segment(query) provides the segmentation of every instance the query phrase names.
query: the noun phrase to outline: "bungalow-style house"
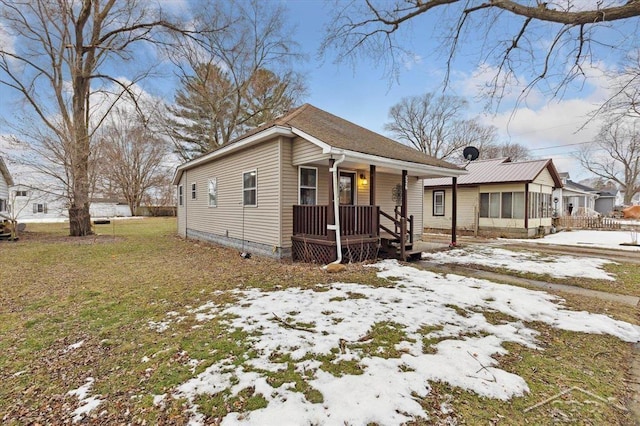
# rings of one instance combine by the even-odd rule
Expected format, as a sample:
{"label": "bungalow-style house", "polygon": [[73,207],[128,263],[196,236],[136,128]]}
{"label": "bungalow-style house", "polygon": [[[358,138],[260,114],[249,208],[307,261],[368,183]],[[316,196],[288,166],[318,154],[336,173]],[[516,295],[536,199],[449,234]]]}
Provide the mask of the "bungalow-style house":
{"label": "bungalow-style house", "polygon": [[[563,186],[560,177],[551,159],[533,161],[511,162],[509,158],[472,161],[466,167],[469,173],[458,178],[455,187],[451,178],[424,179],[424,226],[426,232],[439,232],[452,229],[452,220],[456,220],[456,226],[459,231],[469,234],[499,235],[513,237],[530,237],[550,232],[554,210],[552,193],[554,189]],[[453,212],[454,199],[457,207]]]}
{"label": "bungalow-style house", "polygon": [[590,214],[595,213],[595,206],[598,195],[598,191],[588,186],[575,182],[570,179],[569,173],[564,172],[559,173],[562,183],[562,187],[554,189],[553,198],[558,200],[557,207],[557,216],[564,216],[579,215],[584,216]]}
{"label": "bungalow-style house", "polygon": [[[13,185],[13,180],[11,175],[5,163],[0,156],[0,214],[7,216],[9,205],[9,187]],[[2,221],[3,217],[0,217],[0,221]]]}
{"label": "bungalow-style house", "polygon": [[216,150],[179,166],[172,182],[177,186],[178,208],[178,232],[182,237],[200,239],[263,255],[324,264],[339,261],[358,261],[375,258],[381,245],[407,259],[412,253],[412,242],[422,236],[423,177],[460,176],[467,172],[459,167],[424,154],[313,106],[305,104]]}

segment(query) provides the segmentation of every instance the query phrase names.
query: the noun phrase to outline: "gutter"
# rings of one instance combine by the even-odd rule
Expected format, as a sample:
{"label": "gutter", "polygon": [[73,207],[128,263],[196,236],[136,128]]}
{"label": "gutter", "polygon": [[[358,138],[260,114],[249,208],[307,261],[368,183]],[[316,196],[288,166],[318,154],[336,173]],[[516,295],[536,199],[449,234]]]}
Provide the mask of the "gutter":
{"label": "gutter", "polygon": [[337,259],[329,264],[340,264],[342,261],[342,257],[341,236],[340,229],[339,206],[338,174],[338,165],[346,160],[346,155],[342,154],[340,158],[334,162],[333,167],[328,170],[332,173],[333,187],[333,196],[334,216],[335,216],[333,225],[327,225],[327,229],[331,230],[335,230],[336,239]]}

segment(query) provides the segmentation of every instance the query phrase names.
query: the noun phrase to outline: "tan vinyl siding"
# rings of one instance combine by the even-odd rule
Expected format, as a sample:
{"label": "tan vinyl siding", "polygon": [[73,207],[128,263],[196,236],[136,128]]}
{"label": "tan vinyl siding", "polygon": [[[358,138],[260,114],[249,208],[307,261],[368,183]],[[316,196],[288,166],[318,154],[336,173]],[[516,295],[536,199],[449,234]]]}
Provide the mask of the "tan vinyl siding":
{"label": "tan vinyl siding", "polygon": [[[356,179],[357,195],[356,197],[358,205],[369,205],[370,201],[369,193],[370,189],[371,180],[370,179],[369,172],[364,170],[356,170]],[[361,178],[360,180],[360,175],[364,175],[368,181],[366,185],[363,184]]]}
{"label": "tan vinyl siding", "polygon": [[282,138],[280,145],[280,163],[282,179],[280,183],[281,187],[280,208],[282,213],[280,216],[280,237],[279,246],[285,248],[291,248],[291,239],[293,227],[293,205],[298,204],[298,167],[292,165],[293,146],[294,144],[292,140]]}
{"label": "tan vinyl siding", "polygon": [[[278,158],[280,146],[279,140],[274,140],[230,155],[187,171],[187,183],[196,182],[198,195],[196,200],[191,200],[189,193],[186,199],[187,206],[186,212],[188,229],[276,246],[280,243],[280,162]],[[257,207],[242,207],[243,189],[243,172],[257,171]],[[217,178],[218,196],[218,207],[208,207],[208,180],[213,177]]]}
{"label": "tan vinyl siding", "polygon": [[[479,199],[478,190],[477,186],[469,188],[458,188],[457,193],[457,216],[456,220],[458,229],[471,231],[475,230]],[[433,216],[433,191],[443,190],[439,188],[426,188],[424,196],[424,228],[449,230],[451,228],[453,211],[452,205],[453,201],[452,189],[448,188],[445,191],[445,212],[444,216]]]}
{"label": "tan vinyl siding", "polygon": [[[382,173],[377,173],[376,178],[376,202],[380,209],[386,213],[393,216],[394,214],[395,203],[392,196],[394,186],[401,184],[402,176],[398,175]],[[408,206],[408,215],[414,215],[414,234],[418,236],[422,234],[423,212],[423,187],[422,180],[409,176],[408,179],[407,198]],[[382,218],[382,224],[389,227],[390,223],[386,218]]]}
{"label": "tan vinyl siding", "polygon": [[[322,154],[322,149],[316,145],[304,139],[298,137],[295,138],[293,143],[292,160],[291,164],[296,165],[302,165],[315,162],[326,156]],[[328,159],[327,162],[328,165]]]}
{"label": "tan vinyl siding", "polygon": [[533,184],[541,184],[552,188],[553,187],[555,186],[555,183],[550,172],[549,172],[548,168],[545,168],[537,177],[533,182]]}

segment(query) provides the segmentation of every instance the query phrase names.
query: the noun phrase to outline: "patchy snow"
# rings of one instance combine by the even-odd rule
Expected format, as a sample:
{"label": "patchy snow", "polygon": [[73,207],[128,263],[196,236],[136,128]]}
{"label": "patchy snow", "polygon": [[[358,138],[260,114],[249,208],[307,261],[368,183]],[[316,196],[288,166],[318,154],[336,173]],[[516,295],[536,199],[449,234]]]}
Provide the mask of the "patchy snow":
{"label": "patchy snow", "polygon": [[[590,247],[607,248],[619,250],[634,251],[640,251],[640,246],[636,246],[622,245],[632,243],[632,231],[577,230],[572,231],[564,231],[553,234],[547,234],[544,238],[534,239],[513,239],[505,240],[505,242],[513,241],[533,243]],[[640,242],[640,237],[637,241]]]}
{"label": "patchy snow", "polygon": [[[196,376],[175,388],[172,397],[186,398],[191,414],[190,425],[204,424],[204,417],[196,403],[198,395],[211,395],[226,391],[233,396],[245,389],[253,389],[254,395],[261,395],[268,404],[265,408],[244,412],[231,412],[222,420],[222,424],[281,424],[284,418],[296,424],[373,424],[398,425],[417,418],[428,419],[427,414],[414,396],[425,397],[430,391],[429,382],[439,381],[474,392],[482,396],[504,400],[528,393],[528,384],[519,376],[500,369],[496,357],[507,352],[502,343],[513,342],[532,348],[537,348],[537,331],[526,326],[526,322],[542,322],[561,329],[590,333],[606,333],[629,342],[640,342],[640,327],[602,315],[573,311],[563,308],[561,299],[543,292],[454,275],[443,276],[386,260],[372,266],[379,268],[379,275],[394,282],[390,287],[375,287],[353,283],[337,283],[312,290],[293,288],[272,292],[263,292],[257,289],[236,291],[238,302],[220,306],[210,302],[190,311],[195,320],[205,314],[226,321],[231,328],[244,331],[255,358],[245,359],[230,358],[213,364]],[[373,344],[367,337],[374,326],[392,327],[402,340],[394,346],[396,353],[388,357],[368,355],[356,345],[363,340]],[[292,366],[321,397],[322,402],[311,402],[293,382],[277,386],[268,380],[269,374]],[[330,366],[338,367],[346,362],[357,363],[362,373],[335,375],[328,371],[327,358]],[[485,312],[499,312],[512,318],[495,324],[485,317]],[[389,351],[390,347],[377,347],[371,353]],[[278,354],[289,354],[290,359],[282,359]]]}
{"label": "patchy snow", "polygon": [[548,275],[559,278],[577,277],[615,281],[615,277],[602,269],[603,265],[616,262],[603,259],[591,258],[586,262],[584,258],[566,255],[547,255],[539,253],[507,250],[486,245],[470,245],[463,248],[440,252],[422,254],[422,259],[445,264],[472,264],[503,268],[514,271],[523,272],[530,272],[542,275]]}
{"label": "patchy snow", "polygon": [[149,328],[159,333],[162,333],[168,329],[172,321],[170,320],[166,320],[168,321],[157,321],[159,322],[152,321],[148,321]]}
{"label": "patchy snow", "polygon": [[80,401],[81,405],[71,413],[73,416],[73,422],[75,423],[79,422],[90,412],[96,408],[101,404],[102,400],[101,400],[94,396],[88,396],[95,381],[93,377],[88,377],[85,384],[76,389],[67,392],[68,395],[77,397]]}
{"label": "patchy snow", "polygon": [[68,345],[64,352],[68,352],[79,348],[84,345],[84,339],[73,344]]}

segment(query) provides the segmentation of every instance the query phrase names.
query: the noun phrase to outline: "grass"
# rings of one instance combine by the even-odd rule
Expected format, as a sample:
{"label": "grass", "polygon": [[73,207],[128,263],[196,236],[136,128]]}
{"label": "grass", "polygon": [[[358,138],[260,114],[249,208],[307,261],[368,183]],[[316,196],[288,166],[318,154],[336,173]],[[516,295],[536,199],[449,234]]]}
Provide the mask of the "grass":
{"label": "grass", "polygon": [[[104,399],[98,423],[186,424],[188,416],[180,399],[167,399],[164,408],[153,405],[153,396],[166,393],[216,362],[252,357],[248,334],[229,328],[221,317],[200,324],[191,316],[183,320],[167,316],[167,312],[183,312],[209,301],[224,303],[235,300],[230,290],[253,287],[269,291],[291,287],[312,288],[339,280],[383,287],[395,283],[377,277],[374,270],[354,264],[338,276],[326,274],[316,266],[275,261],[258,257],[243,260],[235,251],[175,237],[175,219],[125,220],[96,226],[97,236],[70,239],[65,224],[31,225],[18,243],[0,242],[0,256],[3,265],[0,302],[0,421],[7,425],[68,423],[77,401],[65,394],[85,383],[87,377],[97,378],[92,393]],[[523,377],[531,388],[531,394],[508,401],[491,400],[439,383],[432,384],[432,392],[420,402],[434,419],[449,417],[461,423],[538,424],[567,421],[577,424],[634,424],[629,414],[576,392],[524,414],[523,410],[571,386],[579,386],[601,396],[624,402],[629,395],[625,379],[632,346],[610,337],[560,331],[540,324],[527,324],[539,331],[542,351],[506,343],[509,354],[499,357],[500,367]],[[403,355],[395,345],[406,337],[401,327],[389,322],[376,324],[362,341],[345,343],[345,350],[394,359]],[[259,409],[267,404],[264,396],[247,389],[232,397],[227,391],[195,400],[212,424],[231,411]],[[286,370],[267,373],[272,386],[290,384],[310,402],[321,403],[324,396],[308,384],[310,378],[289,362]],[[635,312],[626,307],[571,295],[567,300],[568,307],[606,313],[637,324]],[[363,373],[357,361],[339,360],[340,349],[318,358],[322,369],[336,376]],[[438,343],[437,328],[421,329],[425,350]],[[153,327],[171,319],[171,332],[160,333]],[[484,313],[496,323],[506,319],[497,314]],[[281,353],[276,361],[288,363],[289,354]],[[292,323],[295,327],[312,328],[313,324]],[[188,363],[189,358],[203,360],[198,366]],[[451,405],[451,413],[441,411],[442,404]],[[362,298],[363,294],[351,293],[349,298]],[[78,348],[70,351],[68,346],[81,342]]]}

